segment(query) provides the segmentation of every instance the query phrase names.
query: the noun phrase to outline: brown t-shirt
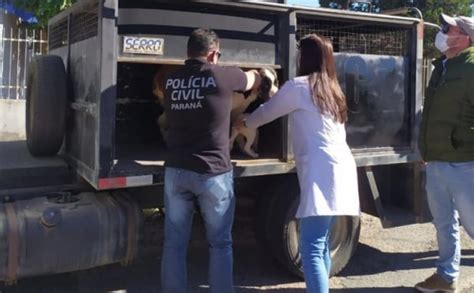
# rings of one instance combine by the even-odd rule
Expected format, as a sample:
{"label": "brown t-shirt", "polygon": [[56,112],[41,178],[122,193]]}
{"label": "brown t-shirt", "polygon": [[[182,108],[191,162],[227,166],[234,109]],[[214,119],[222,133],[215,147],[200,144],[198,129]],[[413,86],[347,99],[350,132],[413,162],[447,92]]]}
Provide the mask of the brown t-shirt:
{"label": "brown t-shirt", "polygon": [[195,59],[187,59],[184,67],[171,75],[166,79],[165,90],[165,111],[169,127],[166,138],[168,146],[168,151],[165,162],[165,166],[185,169],[204,174],[219,174],[229,171],[232,167],[230,159],[229,142],[230,115],[232,103],[232,92],[237,91],[244,91],[246,86],[246,77],[244,72],[236,67],[225,67],[208,63]]}

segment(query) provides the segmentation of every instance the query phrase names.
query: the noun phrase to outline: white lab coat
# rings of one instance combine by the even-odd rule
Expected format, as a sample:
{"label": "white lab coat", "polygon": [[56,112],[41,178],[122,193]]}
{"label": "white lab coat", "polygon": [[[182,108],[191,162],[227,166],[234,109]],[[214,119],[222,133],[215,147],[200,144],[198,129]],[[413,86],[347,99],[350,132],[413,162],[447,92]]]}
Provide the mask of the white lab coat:
{"label": "white lab coat", "polygon": [[333,215],[359,215],[360,211],[359,203],[356,164],[346,141],[346,135],[344,124],[337,122],[329,116],[320,114],[319,108],[314,103],[309,89],[308,76],[303,76],[286,82],[280,90],[267,102],[262,105],[246,118],[247,127],[255,128],[272,121],[279,117],[289,114],[289,124],[301,194],[300,203],[295,217],[299,218],[312,216]]}

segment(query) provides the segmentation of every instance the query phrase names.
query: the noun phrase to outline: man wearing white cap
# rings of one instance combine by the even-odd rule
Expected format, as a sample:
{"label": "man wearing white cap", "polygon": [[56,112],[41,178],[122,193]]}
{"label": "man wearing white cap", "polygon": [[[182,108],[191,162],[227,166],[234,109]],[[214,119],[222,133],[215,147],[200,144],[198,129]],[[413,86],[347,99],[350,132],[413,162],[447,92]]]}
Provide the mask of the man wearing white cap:
{"label": "man wearing white cap", "polygon": [[461,256],[460,237],[460,222],[470,236],[474,239],[474,52],[474,48],[472,44],[474,39],[474,19],[466,17],[451,17],[441,13],[440,20],[443,29],[436,35],[435,45],[444,55],[433,62],[435,68],[432,74],[426,93],[420,130],[419,143],[420,152],[426,164],[426,188],[429,206],[437,233],[437,239],[439,250],[439,255],[436,272],[424,281],[414,285],[419,292],[455,292],[459,272]]}

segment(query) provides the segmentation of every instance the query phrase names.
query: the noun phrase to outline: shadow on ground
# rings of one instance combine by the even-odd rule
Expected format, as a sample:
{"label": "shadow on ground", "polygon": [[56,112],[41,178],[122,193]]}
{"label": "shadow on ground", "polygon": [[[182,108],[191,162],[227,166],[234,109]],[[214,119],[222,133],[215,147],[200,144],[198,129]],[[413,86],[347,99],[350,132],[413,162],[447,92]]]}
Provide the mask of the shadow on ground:
{"label": "shadow on ground", "polygon": [[[348,265],[338,276],[347,277],[361,275],[369,275],[376,274],[388,271],[398,271],[420,269],[434,268],[438,255],[437,250],[421,252],[407,253],[396,253],[384,252],[370,246],[360,243],[357,248],[356,252]],[[474,250],[466,249],[468,250],[462,250],[462,265],[470,266],[474,266]]]}

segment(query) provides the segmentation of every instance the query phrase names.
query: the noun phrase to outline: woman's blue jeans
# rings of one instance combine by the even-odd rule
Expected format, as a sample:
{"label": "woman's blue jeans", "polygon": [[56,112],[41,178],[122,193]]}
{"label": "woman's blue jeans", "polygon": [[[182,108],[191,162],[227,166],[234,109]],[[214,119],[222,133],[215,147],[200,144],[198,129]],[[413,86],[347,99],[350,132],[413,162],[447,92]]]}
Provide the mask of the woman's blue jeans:
{"label": "woman's blue jeans", "polygon": [[165,168],[165,236],[161,269],[162,293],[182,293],[187,292],[187,269],[186,262],[187,250],[192,228],[192,220],[196,205],[198,205],[204,222],[209,248],[209,278],[210,292],[219,293],[233,293],[233,271],[232,238],[231,233],[233,222],[235,206],[235,199],[233,189],[233,171],[214,176],[205,175],[186,170],[173,168]]}
{"label": "woman's blue jeans", "polygon": [[306,291],[309,293],[329,293],[329,277],[331,266],[331,261],[329,241],[329,233],[333,216],[312,216],[312,217],[299,218],[300,232],[300,249],[303,265],[304,274],[306,285]]}

